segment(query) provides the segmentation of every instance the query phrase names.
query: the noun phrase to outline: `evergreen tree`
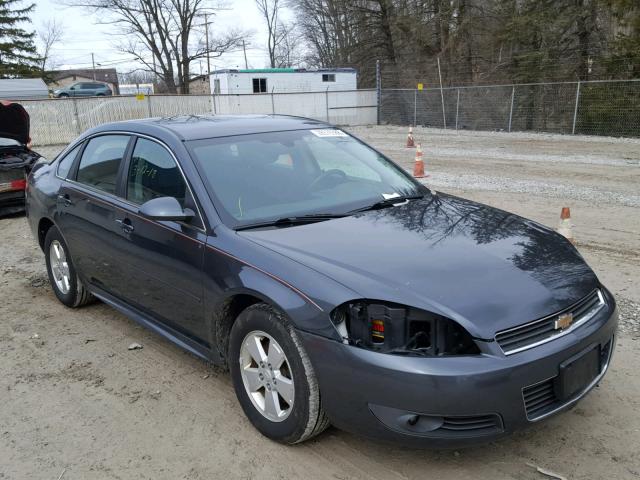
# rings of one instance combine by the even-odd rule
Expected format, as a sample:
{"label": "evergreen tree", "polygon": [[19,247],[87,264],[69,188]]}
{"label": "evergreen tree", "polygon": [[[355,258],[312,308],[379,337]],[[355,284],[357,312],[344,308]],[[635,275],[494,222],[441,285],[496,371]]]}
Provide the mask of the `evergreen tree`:
{"label": "evergreen tree", "polygon": [[35,32],[28,32],[22,28],[21,24],[30,22],[29,14],[33,12],[35,4],[24,7],[20,7],[21,0],[0,0],[0,78],[12,78],[24,76],[32,76],[38,73],[37,63],[38,59],[36,47],[34,43]]}

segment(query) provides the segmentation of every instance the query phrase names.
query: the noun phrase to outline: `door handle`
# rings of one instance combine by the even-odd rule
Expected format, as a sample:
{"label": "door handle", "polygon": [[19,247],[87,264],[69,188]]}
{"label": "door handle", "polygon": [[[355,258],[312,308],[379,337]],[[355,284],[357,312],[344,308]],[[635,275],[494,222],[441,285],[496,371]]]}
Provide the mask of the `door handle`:
{"label": "door handle", "polygon": [[70,206],[74,203],[72,201],[71,203],[70,196],[67,194],[58,194],[57,198],[59,203],[61,203],[65,206]]}
{"label": "door handle", "polygon": [[134,231],[134,227],[131,222],[132,221],[128,218],[123,218],[125,219],[116,219],[116,222],[120,225],[123,232],[128,234],[133,232]]}

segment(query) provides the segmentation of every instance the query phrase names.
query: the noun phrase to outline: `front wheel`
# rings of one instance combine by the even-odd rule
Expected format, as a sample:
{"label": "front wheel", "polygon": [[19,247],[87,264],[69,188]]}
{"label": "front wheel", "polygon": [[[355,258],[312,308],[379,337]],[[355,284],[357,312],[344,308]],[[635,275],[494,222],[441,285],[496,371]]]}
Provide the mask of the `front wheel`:
{"label": "front wheel", "polygon": [[229,350],[229,364],[236,394],[245,413],[253,425],[265,436],[283,443],[292,444],[304,441],[320,433],[328,427],[329,422],[321,406],[319,389],[311,363],[293,327],[282,313],[267,304],[260,303],[249,307],[240,314],[231,330]]}

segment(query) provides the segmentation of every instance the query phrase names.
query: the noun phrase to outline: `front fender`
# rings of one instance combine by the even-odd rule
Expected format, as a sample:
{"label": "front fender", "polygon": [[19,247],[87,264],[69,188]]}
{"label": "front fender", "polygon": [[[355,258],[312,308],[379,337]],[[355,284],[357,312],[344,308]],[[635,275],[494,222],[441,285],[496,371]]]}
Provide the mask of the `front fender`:
{"label": "front fender", "polygon": [[247,245],[237,238],[210,237],[207,243],[203,269],[204,273],[205,307],[206,316],[211,323],[211,344],[218,346],[220,356],[224,359],[224,350],[226,330],[241,310],[237,311],[237,305],[244,306],[252,298],[269,304],[285,313],[296,329],[339,341],[340,338],[331,322],[329,314],[334,307],[351,297],[353,293],[325,276],[307,268],[279,254],[253,244]]}

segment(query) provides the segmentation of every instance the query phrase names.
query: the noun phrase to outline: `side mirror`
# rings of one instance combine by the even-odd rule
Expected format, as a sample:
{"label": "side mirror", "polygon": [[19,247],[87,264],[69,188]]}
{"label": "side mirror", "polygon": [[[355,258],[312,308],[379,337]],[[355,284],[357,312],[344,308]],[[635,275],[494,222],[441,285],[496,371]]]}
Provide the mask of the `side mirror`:
{"label": "side mirror", "polygon": [[196,214],[189,208],[183,209],[176,198],[172,197],[159,197],[150,200],[141,205],[139,212],[142,215],[147,218],[156,220],[173,221],[188,221]]}
{"label": "side mirror", "polygon": [[75,86],[71,86],[70,85],[69,90],[75,90]]}

